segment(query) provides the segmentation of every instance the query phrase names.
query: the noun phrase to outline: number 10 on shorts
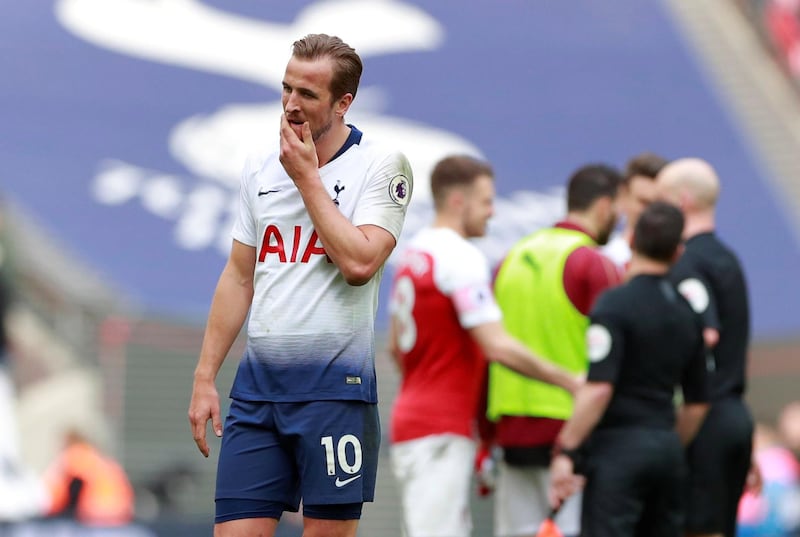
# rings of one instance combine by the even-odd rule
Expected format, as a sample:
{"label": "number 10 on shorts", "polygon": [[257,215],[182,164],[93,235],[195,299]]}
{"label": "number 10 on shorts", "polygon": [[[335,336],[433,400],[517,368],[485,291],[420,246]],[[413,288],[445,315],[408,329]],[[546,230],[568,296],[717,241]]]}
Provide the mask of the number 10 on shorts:
{"label": "number 10 on shorts", "polygon": [[[339,466],[346,474],[355,474],[359,472],[362,466],[362,451],[360,442],[358,438],[351,434],[346,434],[341,437],[336,445],[336,449],[334,452],[334,440],[332,436],[326,436],[321,438],[321,444],[325,450],[327,473],[329,475],[336,475],[336,471],[337,461]],[[348,449],[351,444],[352,448],[352,464],[350,463]]]}

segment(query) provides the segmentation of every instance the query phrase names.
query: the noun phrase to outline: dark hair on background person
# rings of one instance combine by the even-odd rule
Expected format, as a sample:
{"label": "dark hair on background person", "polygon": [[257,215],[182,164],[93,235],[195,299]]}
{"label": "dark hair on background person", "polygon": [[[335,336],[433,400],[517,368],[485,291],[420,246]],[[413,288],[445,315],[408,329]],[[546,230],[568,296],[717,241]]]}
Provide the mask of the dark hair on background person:
{"label": "dark hair on background person", "polygon": [[305,60],[314,60],[324,57],[330,57],[336,64],[330,84],[330,89],[333,99],[337,100],[348,92],[355,98],[363,69],[362,61],[356,52],[354,48],[345,43],[338,37],[325,34],[310,34],[294,42],[293,47],[293,57]]}
{"label": "dark hair on background person", "polygon": [[643,152],[631,158],[626,164],[624,172],[623,182],[627,184],[632,178],[637,176],[655,179],[658,174],[661,170],[670,161],[653,152]]}
{"label": "dark hair on background person", "polygon": [[478,176],[495,177],[491,165],[486,162],[470,156],[462,155],[455,155],[443,159],[437,163],[432,172],[430,182],[435,208],[441,208],[449,190],[455,187],[470,187]]}
{"label": "dark hair on background person", "polygon": [[570,178],[567,189],[567,211],[582,211],[588,209],[596,199],[608,196],[615,199],[622,177],[621,173],[615,167],[605,164],[591,164],[580,167]]}
{"label": "dark hair on background person", "polygon": [[684,225],[684,216],[680,209],[670,204],[663,202],[652,202],[641,214],[635,227],[632,247],[634,251],[655,261],[671,263],[681,242]]}

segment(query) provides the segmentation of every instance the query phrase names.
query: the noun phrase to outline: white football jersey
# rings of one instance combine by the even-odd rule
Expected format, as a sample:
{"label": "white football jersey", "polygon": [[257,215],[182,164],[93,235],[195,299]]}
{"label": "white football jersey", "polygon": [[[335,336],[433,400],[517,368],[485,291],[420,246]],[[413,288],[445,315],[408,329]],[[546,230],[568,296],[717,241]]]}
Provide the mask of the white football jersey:
{"label": "white football jersey", "polygon": [[601,247],[601,253],[611,260],[615,265],[623,269],[624,269],[631,259],[632,253],[628,240],[623,237],[622,233],[618,232],[614,232],[607,244]]}
{"label": "white football jersey", "polygon": [[[262,163],[251,163],[245,167],[241,184],[240,213],[233,229],[233,239],[256,248],[256,266],[254,276],[254,296],[248,324],[248,343],[231,392],[232,397],[247,400],[288,402],[327,399],[377,401],[374,365],[374,326],[382,268],[366,285],[350,286],[325,253],[299,192],[274,153]],[[371,224],[384,228],[397,239],[401,231],[413,184],[410,166],[404,154],[368,142],[354,126],[346,150],[319,170],[322,182],[343,214],[356,226]]]}

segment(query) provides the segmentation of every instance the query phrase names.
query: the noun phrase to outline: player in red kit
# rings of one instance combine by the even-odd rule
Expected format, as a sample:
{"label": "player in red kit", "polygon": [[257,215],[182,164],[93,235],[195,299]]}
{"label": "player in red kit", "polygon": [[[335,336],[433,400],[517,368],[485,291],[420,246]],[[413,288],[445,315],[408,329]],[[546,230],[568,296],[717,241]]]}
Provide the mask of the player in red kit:
{"label": "player in red kit", "polygon": [[390,308],[392,317],[390,347],[402,373],[402,383],[393,407],[391,426],[391,454],[393,470],[401,489],[405,533],[408,537],[465,536],[470,535],[469,488],[476,448],[476,416],[485,376],[486,359],[502,363],[520,373],[574,391],[580,382],[567,372],[536,357],[503,329],[501,313],[491,292],[491,277],[488,260],[467,238],[484,236],[487,222],[493,212],[494,182],[492,168],[487,164],[471,157],[453,156],[440,161],[432,171],[431,185],[436,213],[434,224],[416,235],[404,253],[394,279]]}

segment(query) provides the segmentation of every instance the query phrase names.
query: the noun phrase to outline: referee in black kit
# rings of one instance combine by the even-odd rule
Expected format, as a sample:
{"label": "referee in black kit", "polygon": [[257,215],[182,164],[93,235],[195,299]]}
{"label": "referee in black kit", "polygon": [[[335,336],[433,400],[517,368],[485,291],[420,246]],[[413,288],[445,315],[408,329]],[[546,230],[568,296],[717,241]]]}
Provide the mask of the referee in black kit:
{"label": "referee in black kit", "polygon": [[743,271],[737,256],[715,236],[715,208],[720,189],[718,177],[711,165],[700,159],[688,158],[674,161],[663,168],[656,178],[660,198],[681,208],[686,221],[684,232],[685,252],[672,269],[670,277],[695,310],[703,317],[705,341],[710,350],[711,407],[705,421],[688,451],[690,473],[686,525],[687,535],[735,537],[738,502],[748,480],[748,471],[753,470],[751,483],[757,490],[760,481],[757,467],[751,462],[753,419],[744,401],[746,366],[750,329],[748,295]]}
{"label": "referee in black kit", "polygon": [[[683,531],[685,468],[684,448],[699,428],[708,409],[709,389],[701,320],[665,276],[679,254],[684,218],[679,209],[666,203],[655,202],[645,209],[635,227],[627,282],[602,294],[591,313],[587,337],[588,356],[590,363],[587,380],[576,395],[574,413],[559,434],[551,463],[551,503],[556,507],[581,484],[582,479],[576,476],[575,469],[585,477],[582,517],[582,534],[593,537],[658,536],[680,537]],[[676,410],[674,396],[677,385],[683,389],[683,404]]]}

